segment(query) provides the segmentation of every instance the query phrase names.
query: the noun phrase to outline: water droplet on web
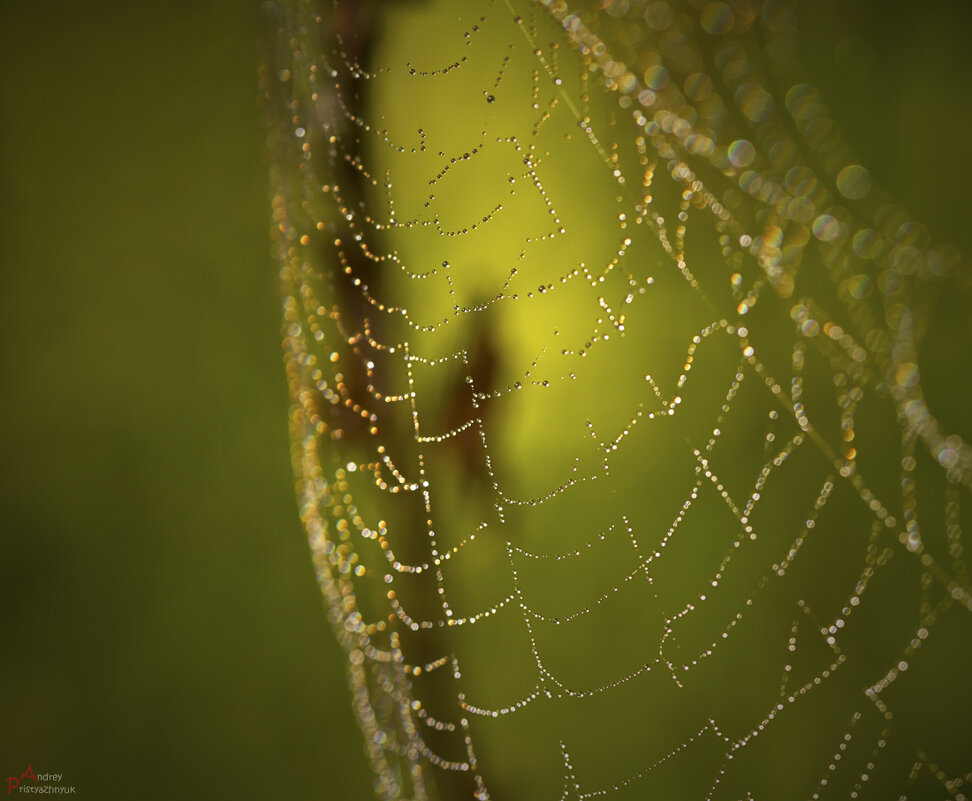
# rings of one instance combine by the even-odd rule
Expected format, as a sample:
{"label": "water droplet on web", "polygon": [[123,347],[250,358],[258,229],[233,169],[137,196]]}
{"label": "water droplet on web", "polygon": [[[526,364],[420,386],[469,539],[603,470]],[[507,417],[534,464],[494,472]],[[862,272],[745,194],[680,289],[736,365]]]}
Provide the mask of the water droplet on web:
{"label": "water droplet on web", "polygon": [[836,181],[838,189],[844,197],[854,200],[862,198],[867,195],[871,187],[871,179],[869,171],[862,166],[857,164],[844,167],[838,174]]}
{"label": "water droplet on web", "polygon": [[742,168],[747,166],[752,162],[755,157],[755,149],[752,143],[744,139],[733,141],[728,149],[729,160],[735,167]]}

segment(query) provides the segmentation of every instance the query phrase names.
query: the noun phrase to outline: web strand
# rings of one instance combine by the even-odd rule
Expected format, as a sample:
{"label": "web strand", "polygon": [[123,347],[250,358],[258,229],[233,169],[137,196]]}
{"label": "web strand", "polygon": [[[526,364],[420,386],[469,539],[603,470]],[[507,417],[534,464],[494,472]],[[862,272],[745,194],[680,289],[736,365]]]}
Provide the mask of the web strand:
{"label": "web strand", "polygon": [[[347,657],[349,682],[379,798],[641,798],[653,793],[689,798],[878,797],[929,781],[959,799],[968,780],[969,735],[929,735],[926,719],[943,704],[968,705],[968,689],[944,653],[969,633],[972,598],[963,535],[972,450],[929,405],[919,365],[929,347],[930,298],[969,284],[955,249],[930,244],[919,225],[889,200],[846,144],[795,57],[795,10],[786,4],[608,1],[586,8],[548,0],[432,4],[426,9],[294,0],[276,7],[277,44],[263,83],[272,122],[273,232],[284,296],[284,340],[298,499],[331,622]],[[787,785],[781,792],[762,765],[775,759]],[[913,765],[906,776],[895,771],[902,753]]]}

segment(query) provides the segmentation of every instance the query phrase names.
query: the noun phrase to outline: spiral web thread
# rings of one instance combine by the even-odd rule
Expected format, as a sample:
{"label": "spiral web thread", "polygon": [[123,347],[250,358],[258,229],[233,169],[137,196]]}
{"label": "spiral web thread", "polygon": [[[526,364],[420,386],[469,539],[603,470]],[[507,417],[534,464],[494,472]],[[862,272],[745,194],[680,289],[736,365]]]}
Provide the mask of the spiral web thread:
{"label": "spiral web thread", "polygon": [[[284,346],[292,399],[291,427],[300,509],[334,631],[345,651],[353,700],[380,798],[515,797],[491,728],[546,708],[686,698],[684,719],[667,734],[611,740],[607,758],[555,716],[536,723],[536,771],[556,772],[561,799],[642,797],[649,788],[700,776],[688,798],[891,797],[962,797],[969,774],[967,733],[922,740],[931,707],[917,703],[929,682],[940,682],[953,709],[968,708],[968,689],[945,665],[967,663],[971,595],[962,537],[972,450],[935,415],[919,367],[929,350],[953,347],[932,324],[942,295],[968,293],[968,274],[954,248],[930,244],[925,230],[885,196],[847,146],[796,58],[796,8],[783,2],[680,3],[609,0],[588,8],[522,0],[453,4],[438,36],[452,57],[434,63],[418,42],[409,61],[375,35],[389,6],[295,1],[270,9],[277,38],[263,84],[272,120],[273,228],[284,294]],[[812,776],[767,796],[745,756],[777,736],[805,751]],[[770,655],[780,681],[756,689],[741,712],[712,683],[743,677],[756,653]],[[581,665],[587,624],[609,632],[614,651],[571,674],[549,632],[569,631]],[[785,721],[816,706],[831,722],[800,739]],[[605,404],[604,393],[617,394],[612,412],[575,420],[571,404]],[[551,591],[589,559],[593,584]],[[508,654],[468,641],[495,624]],[[409,94],[398,107],[379,105],[382,80]],[[470,213],[449,194],[460,179],[483,212]],[[501,229],[526,201],[527,237]],[[564,196],[589,192],[594,208],[581,215]],[[429,113],[428,125],[409,129],[394,114]],[[489,672],[519,665],[489,696]],[[452,91],[472,98],[459,116],[444,100]],[[550,451],[516,447],[533,430]],[[481,184],[462,176],[482,161]]]}

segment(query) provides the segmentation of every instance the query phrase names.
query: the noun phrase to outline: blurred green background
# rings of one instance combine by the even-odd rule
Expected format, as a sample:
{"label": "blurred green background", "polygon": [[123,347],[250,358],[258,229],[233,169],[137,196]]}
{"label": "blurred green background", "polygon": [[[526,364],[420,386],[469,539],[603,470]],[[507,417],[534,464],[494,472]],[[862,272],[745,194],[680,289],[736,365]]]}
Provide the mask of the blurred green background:
{"label": "blurred green background", "polygon": [[256,94],[259,36],[256,4],[233,2],[154,4],[3,3],[0,7],[2,215],[0,219],[2,521],[0,525],[0,780],[25,770],[60,772],[81,798],[363,798],[371,783],[351,714],[341,661],[324,614],[292,491],[275,269],[269,254],[264,146]]}
{"label": "blurred green background", "polygon": [[[259,17],[254,3],[137,4],[4,3],[0,8],[0,192],[0,382],[0,450],[3,460],[0,542],[0,779],[24,770],[60,772],[81,798],[367,798],[371,780],[350,711],[339,653],[324,616],[293,497],[286,426],[287,392],[280,360],[278,301],[267,236],[267,187],[256,89]],[[826,0],[806,19],[807,57],[849,140],[878,179],[928,224],[935,238],[967,246],[968,114],[960,53],[969,11],[940,0],[912,13],[887,14],[887,3]],[[851,74],[838,65],[837,49],[849,37],[865,38],[874,54],[870,68]]]}

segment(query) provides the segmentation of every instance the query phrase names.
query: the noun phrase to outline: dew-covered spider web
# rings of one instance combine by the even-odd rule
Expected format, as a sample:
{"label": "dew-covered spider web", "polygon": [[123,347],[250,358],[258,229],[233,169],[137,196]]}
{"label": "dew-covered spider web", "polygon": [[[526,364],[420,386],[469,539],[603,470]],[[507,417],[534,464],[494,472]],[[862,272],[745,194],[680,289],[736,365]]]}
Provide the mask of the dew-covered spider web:
{"label": "dew-covered spider web", "polygon": [[[293,402],[291,425],[300,508],[333,627],[345,652],[354,705],[380,799],[672,799],[964,798],[972,769],[969,668],[972,600],[963,529],[968,526],[972,460],[960,398],[968,391],[968,265],[890,198],[845,141],[798,58],[800,7],[781,2],[683,0],[351,2],[265,3],[276,40],[262,80],[272,124],[273,228],[284,290],[284,347]],[[921,370],[950,358],[949,381],[930,381]]]}

